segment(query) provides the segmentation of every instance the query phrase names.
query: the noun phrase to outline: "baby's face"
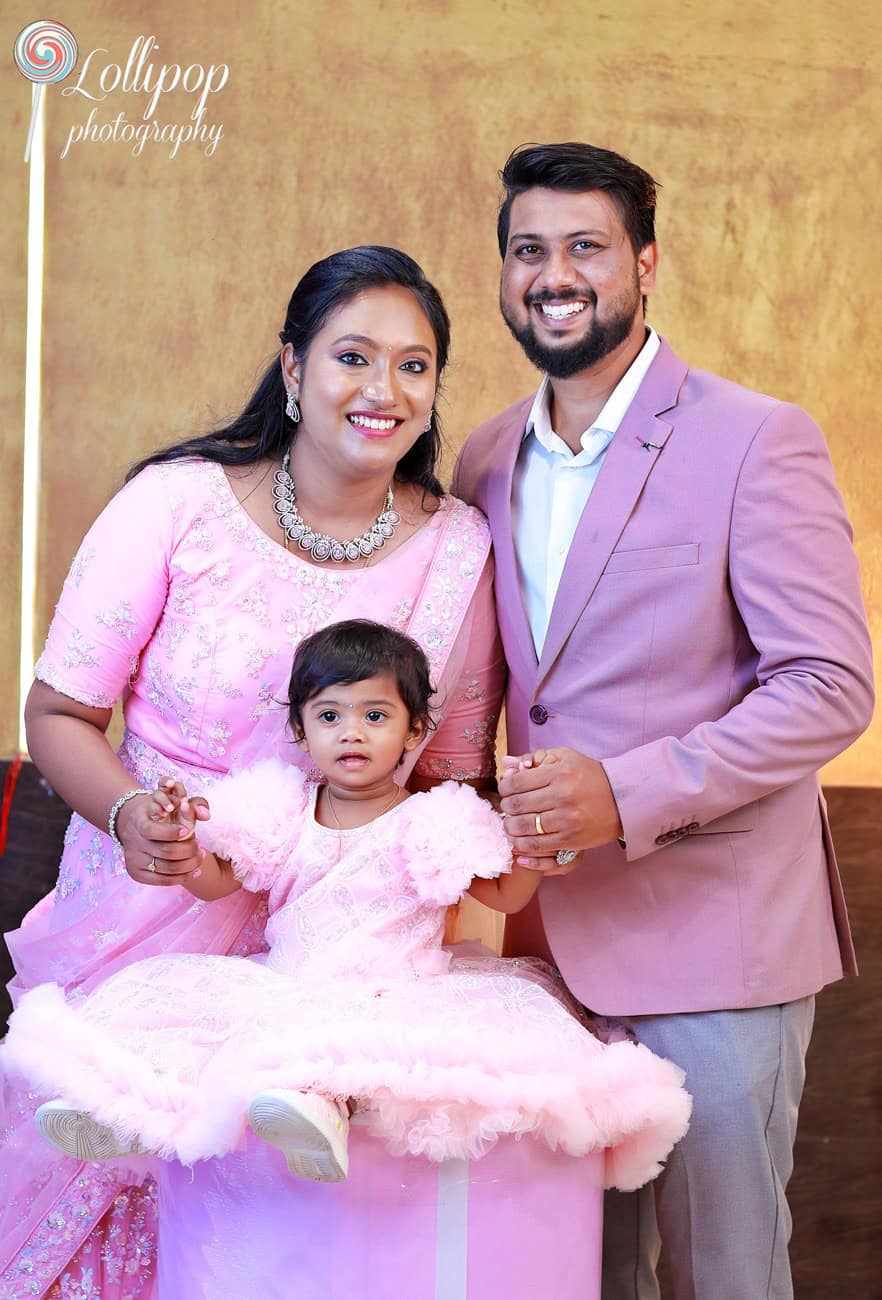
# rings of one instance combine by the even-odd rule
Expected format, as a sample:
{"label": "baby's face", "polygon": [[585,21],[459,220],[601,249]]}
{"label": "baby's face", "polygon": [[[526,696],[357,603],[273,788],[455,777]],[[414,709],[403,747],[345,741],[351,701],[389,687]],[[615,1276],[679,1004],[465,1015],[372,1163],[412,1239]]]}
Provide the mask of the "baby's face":
{"label": "baby's face", "polygon": [[302,711],[305,745],[313,761],[332,785],[366,792],[387,780],[395,771],[404,752],[413,748],[422,739],[423,727],[412,724],[408,710],[401,697],[394,675],[383,673],[355,683],[329,685],[309,700]]}

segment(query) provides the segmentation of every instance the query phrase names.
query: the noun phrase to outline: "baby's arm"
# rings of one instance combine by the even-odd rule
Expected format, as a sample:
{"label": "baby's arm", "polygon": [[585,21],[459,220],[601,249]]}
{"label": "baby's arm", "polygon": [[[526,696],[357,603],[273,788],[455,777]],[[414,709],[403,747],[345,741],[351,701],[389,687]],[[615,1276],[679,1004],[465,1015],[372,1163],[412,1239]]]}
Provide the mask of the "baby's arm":
{"label": "baby's arm", "polygon": [[474,878],[467,891],[469,895],[493,910],[508,914],[516,913],[523,909],[535,893],[542,878],[542,873],[513,863],[511,872],[492,879]]}
{"label": "baby's arm", "polygon": [[[523,909],[533,896],[541,883],[543,872],[513,863],[512,872],[490,880],[475,877],[467,892],[478,901],[494,910],[509,914],[516,913]],[[538,750],[520,757],[504,756],[502,762],[504,768],[519,768],[536,767],[545,762],[557,762],[557,756],[545,750]]]}
{"label": "baby's arm", "polygon": [[507,771],[538,767],[544,763],[559,763],[559,756],[552,750],[538,749],[530,753],[519,756],[504,755],[501,759],[501,767]]}
{"label": "baby's arm", "polygon": [[[189,797],[183,784],[169,777],[161,779],[153,796],[156,805],[157,819],[162,818],[187,829],[195,836],[196,822],[210,819],[209,804],[200,796]],[[234,874],[230,862],[200,848],[199,852],[200,864],[198,869],[189,875],[180,879],[180,884],[195,897],[203,901],[214,901],[238,891],[242,886]]]}

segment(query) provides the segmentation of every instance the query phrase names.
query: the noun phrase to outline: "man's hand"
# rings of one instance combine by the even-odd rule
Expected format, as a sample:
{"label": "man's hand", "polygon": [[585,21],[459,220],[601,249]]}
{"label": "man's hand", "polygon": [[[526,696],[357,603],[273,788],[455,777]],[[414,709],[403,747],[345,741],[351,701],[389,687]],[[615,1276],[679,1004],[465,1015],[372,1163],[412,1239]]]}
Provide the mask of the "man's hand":
{"label": "man's hand", "polygon": [[[558,748],[516,758],[503,758],[499,788],[506,830],[512,842],[513,854],[519,863],[552,874],[563,874],[577,866],[581,859],[564,868],[553,867],[553,856],[559,849],[584,850],[611,842],[622,835],[622,826],[617,807],[604,770],[598,761],[568,748]],[[540,817],[543,834],[537,833],[536,815]]]}

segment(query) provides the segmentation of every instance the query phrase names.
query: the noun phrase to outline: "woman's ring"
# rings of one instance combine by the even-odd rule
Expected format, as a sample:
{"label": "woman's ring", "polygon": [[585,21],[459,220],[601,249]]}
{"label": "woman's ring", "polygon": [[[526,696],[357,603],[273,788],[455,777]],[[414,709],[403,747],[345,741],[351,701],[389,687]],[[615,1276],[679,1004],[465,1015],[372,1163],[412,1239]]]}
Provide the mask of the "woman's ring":
{"label": "woman's ring", "polygon": [[146,870],[152,872],[156,873],[156,861],[153,857],[146,865]]}
{"label": "woman's ring", "polygon": [[535,815],[535,829],[537,835],[542,835],[546,833],[542,825],[541,818],[541,814],[537,812]]}
{"label": "woman's ring", "polygon": [[556,861],[559,866],[566,866],[573,862],[578,856],[578,851],[574,850],[562,849],[556,853]]}

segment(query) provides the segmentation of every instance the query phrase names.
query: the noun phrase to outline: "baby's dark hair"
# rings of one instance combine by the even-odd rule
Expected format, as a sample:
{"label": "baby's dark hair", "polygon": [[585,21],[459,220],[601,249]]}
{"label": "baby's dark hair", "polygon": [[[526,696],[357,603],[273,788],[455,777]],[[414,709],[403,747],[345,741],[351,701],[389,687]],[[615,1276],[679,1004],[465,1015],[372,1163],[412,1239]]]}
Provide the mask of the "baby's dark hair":
{"label": "baby's dark hair", "polygon": [[332,624],[304,639],[296,651],[289,683],[288,702],[290,724],[297,740],[303,737],[303,707],[328,685],[352,684],[383,673],[390,673],[395,678],[400,695],[409,713],[411,723],[424,720],[431,729],[429,701],[434,691],[430,681],[429,664],[421,647],[411,638],[391,628],[366,619],[352,619]]}

